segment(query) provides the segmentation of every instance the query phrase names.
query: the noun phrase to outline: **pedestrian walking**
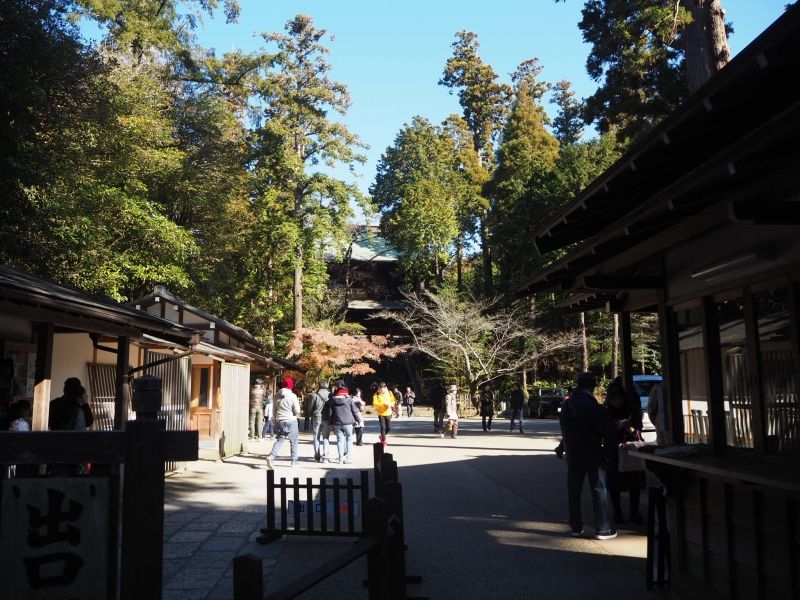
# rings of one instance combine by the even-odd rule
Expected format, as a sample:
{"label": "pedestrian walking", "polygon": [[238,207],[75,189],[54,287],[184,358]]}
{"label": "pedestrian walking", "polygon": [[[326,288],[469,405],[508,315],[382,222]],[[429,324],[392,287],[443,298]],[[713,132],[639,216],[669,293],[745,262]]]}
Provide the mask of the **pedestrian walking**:
{"label": "pedestrian walking", "polygon": [[448,431],[453,439],[458,438],[458,420],[457,385],[451,385],[445,398],[444,417],[446,421],[444,428],[439,432],[443,439]]}
{"label": "pedestrian walking", "polygon": [[283,382],[283,387],[276,393],[274,401],[273,416],[277,425],[277,438],[270,452],[265,459],[268,469],[274,469],[274,460],[279,454],[280,449],[285,441],[289,439],[291,450],[291,466],[295,465],[298,459],[298,422],[297,418],[300,412],[299,400],[293,391],[294,381],[291,377],[284,377]]}
{"label": "pedestrian walking", "polygon": [[482,426],[484,431],[491,431],[494,412],[494,396],[490,384],[486,383],[482,388],[479,399],[480,405],[480,412],[482,419]]}
{"label": "pedestrian walking", "polygon": [[611,446],[616,447],[617,428],[610,416],[598,403],[593,394],[596,383],[595,375],[586,371],[578,376],[576,388],[562,407],[560,415],[560,424],[564,441],[567,466],[567,486],[571,534],[575,537],[581,537],[584,533],[581,511],[581,494],[584,479],[588,478],[595,515],[595,539],[610,539],[616,537],[617,533],[610,518],[609,504],[606,483],[607,447]]}
{"label": "pedestrian walking", "polygon": [[372,402],[379,420],[380,436],[380,440],[383,446],[387,445],[387,438],[391,428],[391,419],[396,407],[396,400],[394,394],[390,392],[385,382],[379,382],[378,387],[373,396]]}
{"label": "pedestrian walking", "polygon": [[443,383],[437,381],[430,395],[432,400],[433,412],[433,422],[434,432],[438,433],[441,431],[443,423],[445,406],[445,400],[447,393],[446,389]]}
{"label": "pedestrian walking", "polygon": [[356,438],[355,445],[359,446],[363,446],[363,432],[365,424],[364,416],[366,403],[362,396],[362,392],[360,388],[355,388],[353,395],[353,402],[359,412],[359,418],[354,428]]}
{"label": "pedestrian walking", "polygon": [[352,464],[353,429],[359,418],[359,413],[343,380],[337,380],[335,384],[335,391],[331,400],[332,408],[332,420],[336,433],[338,455],[340,464]]}
{"label": "pedestrian walking", "polygon": [[395,399],[395,403],[393,409],[393,416],[399,419],[401,415],[400,411],[403,401],[403,395],[398,386],[396,385],[392,388],[392,393]]}
{"label": "pedestrian walking", "polygon": [[263,428],[264,416],[264,399],[266,391],[263,378],[256,378],[250,388],[249,417],[249,439],[254,440],[260,439]]}
{"label": "pedestrian walking", "polygon": [[604,406],[617,427],[616,445],[609,447],[608,487],[614,514],[615,524],[624,523],[625,519],[621,504],[621,492],[627,492],[629,497],[629,505],[630,523],[642,524],[644,520],[639,511],[640,495],[646,484],[644,471],[620,471],[618,445],[630,441],[638,441],[642,439],[642,416],[641,401],[638,395],[624,387],[621,377],[617,377],[608,385]]}
{"label": "pedestrian walking", "polygon": [[304,421],[303,424],[303,432],[309,432],[311,429],[312,404],[315,394],[311,389],[304,386],[301,393],[303,398],[302,409]]}
{"label": "pedestrian walking", "polygon": [[412,389],[411,386],[407,386],[404,396],[404,400],[406,405],[407,411],[407,415],[409,418],[413,415],[413,411],[415,400],[415,394]]}
{"label": "pedestrian walking", "polygon": [[511,414],[510,431],[513,432],[514,428],[515,420],[518,420],[519,433],[524,433],[524,414],[527,401],[527,397],[519,384],[514,384],[513,390],[510,396]]}
{"label": "pedestrian walking", "polygon": [[267,390],[265,392],[263,405],[264,415],[264,423],[261,437],[266,438],[268,434],[271,441],[275,434],[275,425],[273,417],[273,397],[271,391]]}
{"label": "pedestrian walking", "polygon": [[[312,443],[314,451],[314,458],[316,462],[320,462],[324,459],[328,459],[328,443],[330,431],[330,409],[327,410],[328,418],[324,420],[323,415],[325,406],[329,399],[330,395],[327,382],[323,381],[319,385],[319,387],[311,401],[310,406],[312,424],[311,428],[312,432]],[[327,430],[321,436],[323,427]],[[324,452],[322,448],[324,444]]]}

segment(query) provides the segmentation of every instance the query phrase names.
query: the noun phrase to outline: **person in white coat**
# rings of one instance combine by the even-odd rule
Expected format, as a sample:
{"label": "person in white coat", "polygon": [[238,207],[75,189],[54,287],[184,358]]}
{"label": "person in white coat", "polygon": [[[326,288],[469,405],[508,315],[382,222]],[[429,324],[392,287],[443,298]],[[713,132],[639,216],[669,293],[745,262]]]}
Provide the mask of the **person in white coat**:
{"label": "person in white coat", "polygon": [[298,438],[299,434],[297,418],[300,412],[299,400],[293,391],[294,381],[291,377],[284,377],[283,386],[275,395],[273,406],[273,415],[278,431],[276,440],[270,452],[266,458],[267,468],[274,469],[274,460],[277,456],[285,440],[289,440],[291,448],[291,466],[295,465],[298,458]]}
{"label": "person in white coat", "polygon": [[451,385],[448,390],[444,405],[444,415],[445,423],[443,429],[440,433],[441,437],[445,438],[445,430],[449,431],[452,438],[458,438],[458,420],[457,389],[457,385]]}

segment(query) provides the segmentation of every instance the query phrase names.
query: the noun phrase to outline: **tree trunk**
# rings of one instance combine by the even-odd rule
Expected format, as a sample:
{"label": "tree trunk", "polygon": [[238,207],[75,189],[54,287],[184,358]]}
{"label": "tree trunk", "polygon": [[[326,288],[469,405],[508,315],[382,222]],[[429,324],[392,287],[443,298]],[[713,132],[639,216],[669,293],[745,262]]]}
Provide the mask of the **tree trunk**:
{"label": "tree trunk", "polygon": [[483,211],[481,219],[480,230],[480,239],[482,254],[484,282],[484,293],[487,298],[491,298],[494,294],[493,281],[493,274],[491,254],[489,239],[488,208]]}
{"label": "tree trunk", "polygon": [[462,262],[463,258],[463,241],[460,234],[456,241],[456,258],[457,280],[457,291],[461,292],[463,288]]}
{"label": "tree trunk", "polygon": [[584,372],[588,371],[589,367],[588,352],[588,344],[586,332],[585,313],[581,311],[580,316],[580,325],[582,345],[582,371]]}
{"label": "tree trunk", "polygon": [[683,34],[685,45],[686,74],[689,91],[693,93],[698,89],[711,77],[725,66],[730,59],[730,53],[724,19],[725,14],[720,0],[684,0],[686,8],[692,13],[692,20],[684,29]]}
{"label": "tree trunk", "polygon": [[293,290],[294,312],[294,330],[298,330],[302,328],[303,324],[303,302],[302,281],[303,269],[302,265],[303,255],[303,251],[302,244],[298,244],[296,248],[296,256],[299,263],[294,269],[294,285]]}
{"label": "tree trunk", "polygon": [[303,296],[302,283],[304,254],[303,247],[303,235],[302,194],[299,190],[295,190],[295,197],[294,215],[300,235],[300,238],[295,248],[296,256],[296,264],[294,270],[293,300],[294,304],[294,330],[296,331],[302,328],[303,324]]}
{"label": "tree trunk", "polygon": [[619,373],[619,315],[614,312],[613,317],[612,348],[612,379],[616,378]]}

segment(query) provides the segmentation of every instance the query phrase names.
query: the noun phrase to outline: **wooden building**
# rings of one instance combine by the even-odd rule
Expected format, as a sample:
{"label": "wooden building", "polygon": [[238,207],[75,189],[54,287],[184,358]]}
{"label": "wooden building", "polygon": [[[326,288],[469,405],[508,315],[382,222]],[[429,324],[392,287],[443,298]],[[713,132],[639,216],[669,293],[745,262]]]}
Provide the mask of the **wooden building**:
{"label": "wooden building", "polygon": [[[399,311],[406,307],[401,291],[404,285],[403,275],[399,268],[399,254],[377,226],[360,226],[343,254],[343,260],[336,260],[334,256],[328,256],[328,270],[332,289],[341,292],[345,304],[344,321],[361,324],[367,336],[383,336],[403,341],[408,333],[392,321],[374,316],[383,311]],[[405,355],[393,360],[372,365],[376,372],[371,374],[347,379],[350,387],[360,387],[365,393],[373,383],[381,380],[401,386],[411,385],[417,393],[419,401],[424,401],[423,357]]]}
{"label": "wooden building", "polygon": [[673,584],[689,598],[800,598],[800,219],[800,7],[796,4],[678,109],[604,173],[535,235],[541,253],[568,248],[566,254],[527,282],[519,292],[564,291],[564,310],[610,310],[621,314],[626,379],[631,379],[630,312],[658,311],[665,387],[670,406],[670,442],[704,449],[695,456],[681,458],[653,455],[647,465],[667,484]]}
{"label": "wooden building", "polygon": [[185,381],[185,396],[188,401],[190,427],[198,431],[201,447],[222,456],[240,453],[244,448],[248,438],[249,390],[253,374],[260,374],[271,380],[274,388],[274,377],[286,367],[302,371],[299,365],[266,355],[259,341],[244,329],[189,304],[174,296],[162,286],[156,286],[154,292],[131,302],[137,309],[192,329],[200,336],[192,346],[186,365],[171,363],[164,365],[164,377]]}
{"label": "wooden building", "polygon": [[[0,357],[11,372],[4,372],[0,390],[6,397],[0,397],[0,411],[11,397],[31,399],[33,403],[33,430],[48,429],[49,401],[61,395],[61,386],[68,377],[78,377],[89,391],[96,418],[96,429],[122,429],[129,416],[127,388],[128,373],[132,367],[144,372],[146,354],[157,349],[164,357],[178,357],[189,348],[195,334],[193,329],[142,312],[104,297],[93,295],[4,266],[0,266]],[[170,383],[165,381],[165,392]]]}
{"label": "wooden building", "polygon": [[373,226],[361,226],[356,231],[341,260],[336,259],[332,254],[327,257],[328,270],[332,289],[342,294],[345,305],[345,320],[363,325],[368,335],[391,335],[400,333],[395,324],[385,320],[371,318],[377,313],[384,310],[401,310],[404,305],[400,290],[403,285],[403,279],[398,267],[399,256],[396,250],[381,233],[380,228]]}

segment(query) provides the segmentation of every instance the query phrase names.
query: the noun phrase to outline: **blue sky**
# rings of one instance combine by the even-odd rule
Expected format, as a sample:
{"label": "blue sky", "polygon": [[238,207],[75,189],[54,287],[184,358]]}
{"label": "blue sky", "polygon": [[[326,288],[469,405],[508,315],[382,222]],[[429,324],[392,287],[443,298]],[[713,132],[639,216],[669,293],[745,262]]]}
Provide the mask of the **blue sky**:
{"label": "blue sky", "polygon": [[[221,54],[235,49],[254,50],[264,43],[257,33],[282,31],[287,20],[300,13],[312,16],[316,26],[327,30],[336,39],[325,42],[331,51],[332,77],[348,85],[353,99],[352,108],[342,120],[371,147],[367,152],[368,161],[357,180],[359,187],[366,192],[374,177],[378,160],[404,123],[419,114],[437,123],[452,113],[460,113],[457,97],[437,84],[457,31],[464,29],[478,33],[482,57],[505,80],[522,60],[537,56],[544,68],[541,79],[552,82],[568,78],[580,98],[590,95],[596,86],[586,74],[585,63],[589,48],[584,44],[578,26],[583,0],[569,0],[557,4],[552,0],[301,0],[239,0],[242,8],[239,23],[226,25],[221,14],[214,19],[207,19],[197,32],[199,43]],[[723,0],[727,20],[733,22],[735,32],[730,40],[732,52],[736,54],[781,15],[788,0]],[[343,169],[341,177],[350,178]]]}

